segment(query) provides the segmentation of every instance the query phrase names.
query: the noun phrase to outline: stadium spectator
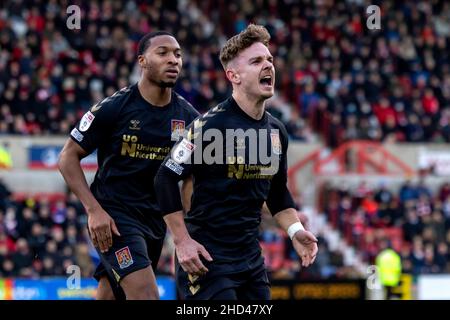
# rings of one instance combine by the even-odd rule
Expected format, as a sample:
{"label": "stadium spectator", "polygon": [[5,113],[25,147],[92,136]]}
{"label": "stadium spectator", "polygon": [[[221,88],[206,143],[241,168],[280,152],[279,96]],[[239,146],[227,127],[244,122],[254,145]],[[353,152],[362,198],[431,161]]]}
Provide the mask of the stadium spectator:
{"label": "stadium spectator", "polygon": [[8,188],[3,182],[1,178],[0,179],[0,210],[3,212],[5,212],[6,208],[9,204],[11,200],[11,196],[12,194],[10,190]]}
{"label": "stadium spectator", "polygon": [[[392,190],[387,191],[384,185],[372,189],[364,183],[357,188],[343,192],[342,188],[334,188],[330,186],[326,187],[327,198],[336,199],[341,203],[340,224],[333,223],[335,213],[332,206],[324,206],[324,210],[332,225],[342,231],[347,242],[356,246],[363,254],[366,262],[371,263],[380,250],[384,239],[389,239],[396,251],[400,253],[406,272],[413,274],[446,272],[450,266],[448,262],[448,247],[450,243],[450,225],[448,216],[440,199],[449,184],[444,182],[434,193],[421,179],[416,183],[407,180],[397,191]],[[391,202],[385,202],[390,198]],[[371,194],[377,195],[373,198]]]}
{"label": "stadium spectator", "polygon": [[279,74],[276,85],[278,93],[286,102],[289,113],[282,120],[291,126],[291,138],[303,141],[315,140],[305,137],[305,132],[312,132],[334,148],[345,140],[366,139],[381,141],[450,142],[450,87],[449,28],[448,17],[450,6],[446,1],[383,1],[381,24],[385,27],[378,31],[367,30],[362,12],[366,2],[345,2],[277,1],[266,7],[264,2],[246,2],[242,0],[228,3],[222,1],[215,5],[208,1],[202,5],[196,1],[162,2],[147,3],[139,0],[111,3],[105,0],[80,5],[83,16],[81,30],[65,29],[65,2],[59,0],[44,4],[28,0],[17,6],[7,1],[1,3],[0,36],[0,132],[21,135],[67,133],[89,107],[137,77],[133,53],[141,36],[155,28],[166,29],[174,33],[185,49],[185,71],[176,89],[202,112],[228,95],[230,88],[221,76],[218,49],[224,40],[251,22],[265,25],[272,34],[272,48]]}

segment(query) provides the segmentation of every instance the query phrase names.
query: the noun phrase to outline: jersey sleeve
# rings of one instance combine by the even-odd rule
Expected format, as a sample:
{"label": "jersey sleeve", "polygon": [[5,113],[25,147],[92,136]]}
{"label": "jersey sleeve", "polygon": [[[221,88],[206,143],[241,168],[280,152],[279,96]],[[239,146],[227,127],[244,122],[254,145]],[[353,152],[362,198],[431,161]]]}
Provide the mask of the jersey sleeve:
{"label": "jersey sleeve", "polygon": [[116,100],[112,97],[108,97],[94,106],[84,114],[82,118],[73,129],[70,134],[70,137],[87,152],[90,153],[94,151],[98,146],[104,143],[110,135],[115,124],[117,111],[118,111],[119,107]]}
{"label": "jersey sleeve", "polygon": [[280,131],[281,136],[282,152],[278,171],[275,175],[272,180],[270,189],[269,194],[266,201],[268,207],[272,215],[276,214],[283,210],[290,208],[294,208],[297,209],[295,203],[289,190],[287,187],[287,161],[288,139],[287,133],[283,127]]}
{"label": "jersey sleeve", "polygon": [[190,110],[189,111],[190,119],[189,123],[191,123],[200,116],[200,114],[195,108],[191,106]]}

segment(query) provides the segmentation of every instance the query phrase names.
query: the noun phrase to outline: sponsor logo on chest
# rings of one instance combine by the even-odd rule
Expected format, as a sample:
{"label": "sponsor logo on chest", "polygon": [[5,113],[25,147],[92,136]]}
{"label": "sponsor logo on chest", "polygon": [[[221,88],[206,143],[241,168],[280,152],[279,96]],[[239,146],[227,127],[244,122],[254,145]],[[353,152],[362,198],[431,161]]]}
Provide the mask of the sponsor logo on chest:
{"label": "sponsor logo on chest", "polygon": [[140,120],[132,119],[134,120],[130,120],[130,124],[129,129],[134,130],[140,130],[141,128],[140,129],[139,125],[141,121]]}

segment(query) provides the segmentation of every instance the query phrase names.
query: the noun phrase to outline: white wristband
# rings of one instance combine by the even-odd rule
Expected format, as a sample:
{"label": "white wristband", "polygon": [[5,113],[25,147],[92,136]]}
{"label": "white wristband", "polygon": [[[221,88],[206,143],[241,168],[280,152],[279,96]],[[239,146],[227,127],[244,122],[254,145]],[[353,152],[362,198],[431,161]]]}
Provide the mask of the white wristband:
{"label": "white wristband", "polygon": [[300,231],[300,230],[304,231],[305,230],[301,222],[296,222],[289,226],[287,232],[291,240],[292,240],[296,232]]}

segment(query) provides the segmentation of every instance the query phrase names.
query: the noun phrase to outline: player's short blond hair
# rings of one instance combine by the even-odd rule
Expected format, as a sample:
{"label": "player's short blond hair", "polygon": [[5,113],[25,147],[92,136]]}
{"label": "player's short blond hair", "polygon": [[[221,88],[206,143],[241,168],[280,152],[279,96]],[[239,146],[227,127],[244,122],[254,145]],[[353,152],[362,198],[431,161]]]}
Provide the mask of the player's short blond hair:
{"label": "player's short blond hair", "polygon": [[238,34],[229,39],[221,50],[220,53],[220,60],[225,70],[229,62],[235,58],[241,52],[255,43],[260,42],[269,47],[270,35],[268,31],[265,27],[260,25],[250,24],[247,28]]}

